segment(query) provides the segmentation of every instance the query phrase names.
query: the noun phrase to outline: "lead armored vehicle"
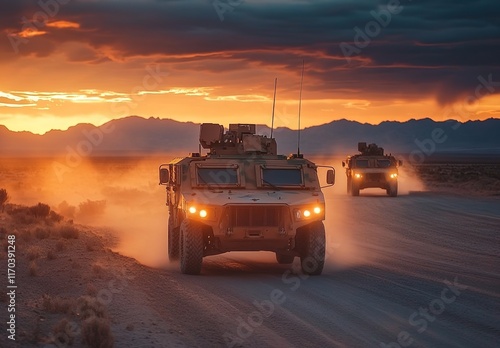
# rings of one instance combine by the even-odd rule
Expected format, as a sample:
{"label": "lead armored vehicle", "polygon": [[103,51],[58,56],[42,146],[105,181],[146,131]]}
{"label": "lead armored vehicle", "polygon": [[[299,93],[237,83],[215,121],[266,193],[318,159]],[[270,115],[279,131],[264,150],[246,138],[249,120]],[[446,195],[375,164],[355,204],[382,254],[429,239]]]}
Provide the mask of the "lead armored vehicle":
{"label": "lead armored vehicle", "polygon": [[342,162],[342,166],[346,168],[347,184],[347,192],[354,196],[359,196],[360,190],[367,188],[381,188],[385,190],[389,196],[396,197],[398,193],[398,166],[402,166],[402,161],[398,161],[393,155],[384,155],[384,149],[374,144],[367,145],[365,141],[358,143],[358,150],[360,153],[352,156],[348,156],[346,160]]}
{"label": "lead armored vehicle", "polygon": [[[174,159],[170,163],[161,165],[159,170],[160,184],[166,185],[169,215],[168,226],[168,254],[170,260],[179,260],[181,272],[187,274],[200,274],[203,257],[233,251],[273,251],[279,264],[291,264],[295,257],[300,257],[302,272],[316,276],[322,272],[325,256],[325,201],[318,177],[319,166],[299,155],[284,156],[277,154],[277,145],[275,139],[256,134],[256,126],[252,124],[231,124],[227,133],[222,125],[205,123],[200,126],[200,145],[209,152],[202,156],[196,152],[187,157]],[[335,173],[333,167],[326,167],[326,186],[333,186],[335,179]]]}

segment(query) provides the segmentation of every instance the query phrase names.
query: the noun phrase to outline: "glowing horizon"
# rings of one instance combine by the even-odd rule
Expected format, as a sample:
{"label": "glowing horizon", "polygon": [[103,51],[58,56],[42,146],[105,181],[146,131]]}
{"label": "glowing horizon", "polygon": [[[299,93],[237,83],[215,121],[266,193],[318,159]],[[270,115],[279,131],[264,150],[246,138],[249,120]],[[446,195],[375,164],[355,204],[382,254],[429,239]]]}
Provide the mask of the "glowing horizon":
{"label": "glowing horizon", "polygon": [[[323,0],[313,4],[275,1],[265,4],[249,1],[222,15],[200,0],[188,0],[182,3],[161,3],[150,0],[139,2],[131,0],[120,6],[111,1],[68,3],[51,12],[24,0],[7,5],[0,17],[0,32],[4,38],[0,43],[0,124],[12,130],[42,134],[52,129],[65,129],[80,123],[98,124],[132,115],[175,119],[182,122],[215,122],[224,124],[246,122],[270,125],[274,77],[278,78],[275,126],[296,129],[301,66],[305,60],[305,74],[302,105],[302,127],[308,127],[342,119],[374,124],[381,122],[428,118],[438,121],[449,119],[463,121],[500,118],[500,65],[494,57],[499,46],[500,26],[476,19],[477,32],[471,31],[469,40],[458,34],[464,29],[457,20],[445,34],[428,35],[429,29],[442,30],[442,22],[450,15],[437,3],[432,6],[436,19],[422,23],[420,4],[404,4],[390,16],[391,22],[369,37],[363,28],[374,20],[374,13],[388,15],[390,6],[371,6],[361,2],[350,2],[349,9]],[[288,21],[284,13],[299,15],[308,13],[293,31],[279,25]],[[456,16],[467,18],[467,6],[457,6]],[[480,39],[483,27],[489,27],[489,38]],[[408,19],[414,22],[411,30],[401,23]],[[488,50],[489,55],[477,55],[478,50]],[[127,18],[134,15],[134,25],[130,26]],[[343,13],[342,20],[334,13],[338,10]],[[359,44],[364,34],[366,43]],[[36,22],[45,16],[45,22]]]}

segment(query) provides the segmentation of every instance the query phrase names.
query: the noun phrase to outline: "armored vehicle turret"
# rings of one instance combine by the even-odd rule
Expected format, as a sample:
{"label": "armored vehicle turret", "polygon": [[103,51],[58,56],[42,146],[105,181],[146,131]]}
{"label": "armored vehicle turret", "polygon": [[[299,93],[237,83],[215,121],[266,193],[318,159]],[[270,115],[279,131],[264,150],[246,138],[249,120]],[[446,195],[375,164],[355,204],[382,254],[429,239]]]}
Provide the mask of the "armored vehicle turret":
{"label": "armored vehicle turret", "polygon": [[[292,263],[295,257],[300,257],[303,272],[312,275],[320,274],[323,268],[325,253],[325,202],[318,176],[319,166],[299,155],[284,156],[277,154],[277,145],[275,139],[256,134],[256,126],[252,124],[231,124],[225,133],[223,125],[208,123],[200,125],[200,146],[209,151],[205,156],[195,152],[188,157],[174,159],[170,163],[160,165],[160,184],[166,186],[169,217],[168,222],[168,254],[170,260],[179,260],[182,274],[200,274],[203,257],[233,251],[270,251],[275,253],[277,261],[282,264]],[[333,167],[327,167],[325,187],[334,185],[335,175]]]}

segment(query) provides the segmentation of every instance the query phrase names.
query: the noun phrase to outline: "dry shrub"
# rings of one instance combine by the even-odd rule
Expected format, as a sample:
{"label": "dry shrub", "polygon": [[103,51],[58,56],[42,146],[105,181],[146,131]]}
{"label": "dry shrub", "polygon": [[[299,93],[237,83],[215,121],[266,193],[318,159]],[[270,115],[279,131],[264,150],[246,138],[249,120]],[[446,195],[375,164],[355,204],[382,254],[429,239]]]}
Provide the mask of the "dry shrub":
{"label": "dry shrub", "polygon": [[38,204],[31,207],[29,209],[30,214],[34,216],[35,218],[44,219],[48,217],[51,210],[49,205],[42,203],[38,203]]}
{"label": "dry shrub", "polygon": [[28,259],[31,261],[33,261],[39,258],[41,253],[41,251],[40,247],[36,246],[30,246],[27,250],[26,254],[27,254]]}
{"label": "dry shrub", "polygon": [[37,220],[32,214],[29,207],[19,206],[12,206],[11,208],[7,210],[7,213],[12,216],[14,220],[18,223],[26,225],[32,224],[36,222],[37,222]]}
{"label": "dry shrub", "polygon": [[12,204],[5,204],[5,207],[4,212],[10,215],[13,215],[13,213],[12,213],[16,205]]}
{"label": "dry shrub", "polygon": [[50,237],[51,232],[50,229],[47,228],[37,227],[34,232],[35,237],[41,240],[41,239],[45,239]]}
{"label": "dry shrub", "polygon": [[64,218],[63,216],[59,214],[54,211],[50,211],[49,216],[49,221],[56,223],[57,223],[61,222]]}
{"label": "dry shrub", "polygon": [[29,267],[29,272],[30,276],[37,276],[39,272],[39,270],[37,264],[36,265],[35,261],[31,261]]}
{"label": "dry shrub", "polygon": [[43,309],[51,313],[57,313],[70,314],[75,306],[75,299],[65,299],[58,296],[52,298],[49,294],[44,294],[42,298],[42,305]]}
{"label": "dry shrub", "polygon": [[90,347],[99,348],[110,348],[114,346],[114,339],[111,330],[109,321],[110,320],[93,316],[88,318],[83,322],[82,329],[82,341]]}
{"label": "dry shrub", "polygon": [[6,212],[14,218],[18,223],[25,224],[31,224],[35,223],[40,220],[44,220],[46,223],[50,224],[62,221],[63,217],[55,212],[51,211],[50,206],[44,203],[37,203],[39,204],[30,207],[13,205],[11,207],[7,207]]}
{"label": "dry shrub", "polygon": [[0,206],[1,212],[4,212],[5,206],[8,201],[9,201],[9,196],[6,189],[2,188],[1,190],[0,188]]}
{"label": "dry shrub", "polygon": [[66,226],[61,226],[59,229],[59,233],[62,238],[69,239],[78,239],[79,235],[79,230],[73,226],[69,225],[64,225]]}
{"label": "dry shrub", "polygon": [[68,219],[72,219],[75,217],[76,207],[74,206],[69,205],[66,201],[64,201],[60,203],[58,207],[58,210],[60,214]]}
{"label": "dry shrub", "polygon": [[82,319],[86,319],[92,317],[104,318],[107,319],[107,313],[106,308],[97,298],[85,295],[78,298],[78,312]]}
{"label": "dry shrub", "polygon": [[74,322],[70,322],[67,318],[63,318],[54,326],[52,330],[53,336],[53,343],[58,347],[64,347],[73,345],[76,334],[78,332],[78,328]]}
{"label": "dry shrub", "polygon": [[37,220],[34,216],[27,214],[19,214],[15,216],[16,222],[17,222],[21,224],[28,225],[34,224],[38,221]]}
{"label": "dry shrub", "polygon": [[32,239],[33,235],[29,229],[26,229],[21,232],[18,237],[23,241],[26,242],[30,242]]}
{"label": "dry shrub", "polygon": [[102,215],[104,214],[106,206],[106,201],[104,200],[100,200],[94,201],[88,200],[79,204],[79,214],[78,212],[79,217],[84,218],[90,218]]}

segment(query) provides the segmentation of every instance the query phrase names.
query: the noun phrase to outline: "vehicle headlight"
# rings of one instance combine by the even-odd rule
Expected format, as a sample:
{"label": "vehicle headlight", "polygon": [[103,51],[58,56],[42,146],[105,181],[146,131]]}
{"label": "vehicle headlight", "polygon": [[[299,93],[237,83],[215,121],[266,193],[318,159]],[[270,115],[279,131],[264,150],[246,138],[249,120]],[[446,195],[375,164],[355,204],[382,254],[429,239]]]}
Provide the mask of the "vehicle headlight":
{"label": "vehicle headlight", "polygon": [[194,205],[190,205],[188,209],[189,216],[193,218],[199,218],[211,220],[215,217],[215,215],[212,209],[205,207],[198,207]]}
{"label": "vehicle headlight", "polygon": [[358,179],[362,178],[362,174],[356,173],[355,172],[354,176],[357,180]]}
{"label": "vehicle headlight", "polygon": [[311,218],[316,217],[322,214],[323,210],[323,207],[319,205],[315,205],[317,206],[310,206],[302,208],[296,209],[294,211],[295,219],[298,220],[305,220]]}
{"label": "vehicle headlight", "polygon": [[390,178],[394,179],[397,178],[398,174],[396,173],[392,173],[391,175],[390,173]]}

